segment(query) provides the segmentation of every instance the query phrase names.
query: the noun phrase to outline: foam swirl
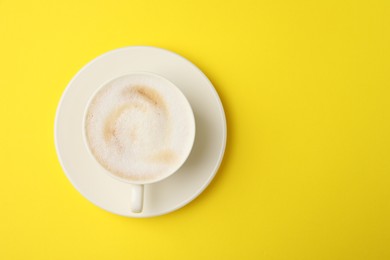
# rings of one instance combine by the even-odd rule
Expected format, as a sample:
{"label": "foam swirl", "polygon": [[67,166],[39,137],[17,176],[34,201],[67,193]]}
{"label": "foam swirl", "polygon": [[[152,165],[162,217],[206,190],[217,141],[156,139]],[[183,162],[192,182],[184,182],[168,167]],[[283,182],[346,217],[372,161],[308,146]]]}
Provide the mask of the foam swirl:
{"label": "foam swirl", "polygon": [[183,102],[175,92],[170,92],[168,88],[159,82],[154,82],[149,79],[133,77],[117,80],[102,88],[91,101],[87,111],[85,123],[86,136],[88,144],[92,153],[99,163],[110,172],[122,178],[132,181],[147,181],[159,178],[169,172],[179,164],[181,164],[191,142],[191,122],[188,116],[188,111],[180,111],[177,106]]}

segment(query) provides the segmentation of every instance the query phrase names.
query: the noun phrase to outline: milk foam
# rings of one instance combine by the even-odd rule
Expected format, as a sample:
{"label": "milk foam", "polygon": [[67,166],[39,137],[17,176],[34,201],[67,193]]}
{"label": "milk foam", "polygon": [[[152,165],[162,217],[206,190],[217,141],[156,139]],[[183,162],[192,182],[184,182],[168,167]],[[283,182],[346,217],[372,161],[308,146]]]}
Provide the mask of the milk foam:
{"label": "milk foam", "polygon": [[102,87],[92,99],[86,113],[85,130],[87,142],[93,155],[100,164],[110,172],[118,177],[135,182],[150,182],[161,179],[175,171],[186,159],[191,149],[194,136],[194,121],[191,109],[187,101],[179,90],[164,79],[152,75],[140,74],[133,74],[118,78]]}

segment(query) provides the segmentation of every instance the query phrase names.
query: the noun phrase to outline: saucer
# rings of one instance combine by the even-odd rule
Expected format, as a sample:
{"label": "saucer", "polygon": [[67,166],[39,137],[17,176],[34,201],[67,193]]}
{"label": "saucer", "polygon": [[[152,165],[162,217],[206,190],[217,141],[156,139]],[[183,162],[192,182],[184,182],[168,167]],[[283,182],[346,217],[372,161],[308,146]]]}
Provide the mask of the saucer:
{"label": "saucer", "polygon": [[[55,122],[55,144],[58,157],[65,174],[76,189],[86,198],[94,204],[112,213],[129,217],[151,217],[165,214],[183,207],[197,197],[209,184],[214,177],[221,163],[225,149],[227,132],[225,115],[222,104],[216,91],[212,84],[204,74],[196,66],[186,59],[170,51],[153,47],[140,47],[123,48],[111,51],[96,58],[80,70],[71,81],[65,90],[58,106]],[[83,115],[89,99],[100,85],[119,76],[134,71],[141,71],[150,72],[163,76],[175,84],[181,90],[188,100],[193,110],[196,124],[196,136],[192,151],[187,160],[178,171],[163,181],[145,185],[144,194],[144,209],[142,213],[134,213],[130,211],[131,193],[131,185],[112,178],[105,171],[90,155],[84,144],[82,132]]]}

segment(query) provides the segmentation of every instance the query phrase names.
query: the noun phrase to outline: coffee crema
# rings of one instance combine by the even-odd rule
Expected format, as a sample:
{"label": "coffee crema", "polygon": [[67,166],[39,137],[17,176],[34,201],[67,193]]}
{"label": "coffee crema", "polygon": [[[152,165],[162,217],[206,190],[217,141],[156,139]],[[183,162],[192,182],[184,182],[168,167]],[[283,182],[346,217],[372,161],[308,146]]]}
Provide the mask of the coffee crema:
{"label": "coffee crema", "polygon": [[181,166],[186,159],[192,147],[195,132],[194,119],[190,106],[182,93],[170,82],[157,76],[146,74],[131,74],[116,79],[103,86],[93,97],[87,109],[85,121],[85,132],[86,140],[92,154],[101,165],[112,174],[122,179],[132,182],[153,182],[168,176]]}

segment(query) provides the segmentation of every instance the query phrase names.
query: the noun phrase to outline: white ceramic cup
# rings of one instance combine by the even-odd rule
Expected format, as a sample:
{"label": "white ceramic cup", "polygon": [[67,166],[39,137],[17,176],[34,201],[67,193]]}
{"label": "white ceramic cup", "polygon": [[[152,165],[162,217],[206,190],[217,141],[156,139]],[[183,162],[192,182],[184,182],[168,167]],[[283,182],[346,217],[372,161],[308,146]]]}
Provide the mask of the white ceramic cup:
{"label": "white ceramic cup", "polygon": [[[193,112],[189,103],[185,96],[180,90],[180,89],[167,79],[159,75],[153,73],[147,72],[131,72],[112,79],[105,83],[100,86],[91,96],[84,111],[83,130],[84,144],[89,152],[90,156],[94,158],[94,159],[107,174],[117,180],[130,184],[128,189],[131,189],[131,198],[130,205],[131,211],[135,213],[139,213],[143,211],[144,197],[144,185],[153,183],[164,180],[176,172],[184,163],[187,159],[192,149],[195,137],[195,120]],[[175,88],[173,90],[181,93],[177,96],[181,99],[181,104],[187,107],[184,109],[191,111],[188,115],[189,119],[191,123],[189,140],[191,143],[190,147],[182,157],[183,159],[172,168],[170,169],[169,173],[154,179],[146,181],[132,181],[118,176],[106,169],[95,157],[91,149],[87,140],[86,129],[86,119],[89,107],[92,101],[99,91],[110,83],[122,77],[131,76],[133,75],[140,75],[148,77],[153,78],[160,81],[168,88]]]}

